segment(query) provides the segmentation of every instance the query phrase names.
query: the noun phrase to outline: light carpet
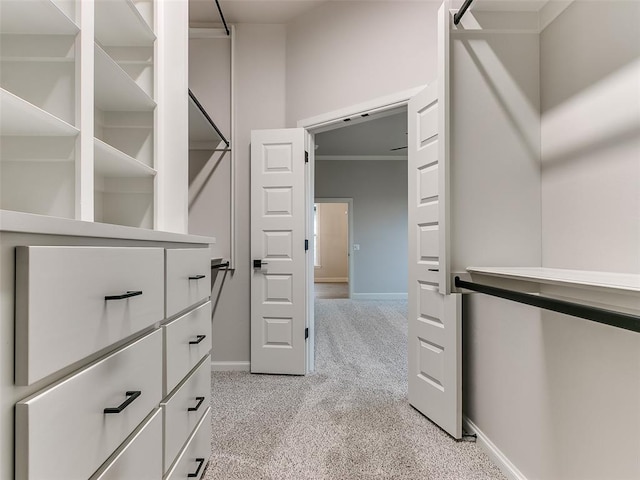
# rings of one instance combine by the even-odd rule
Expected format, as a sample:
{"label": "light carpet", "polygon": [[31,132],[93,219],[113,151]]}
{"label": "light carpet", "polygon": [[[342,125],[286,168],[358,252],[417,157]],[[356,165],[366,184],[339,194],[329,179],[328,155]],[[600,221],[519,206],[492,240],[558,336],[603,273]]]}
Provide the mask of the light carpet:
{"label": "light carpet", "polygon": [[327,300],[317,299],[316,304],[316,373],[305,376],[254,375],[244,372],[213,372],[212,410],[213,414],[212,455],[204,479],[211,480],[402,479],[464,480],[469,479],[506,479],[475,443],[455,441],[409,405],[407,398],[407,334],[406,301],[379,301]]}

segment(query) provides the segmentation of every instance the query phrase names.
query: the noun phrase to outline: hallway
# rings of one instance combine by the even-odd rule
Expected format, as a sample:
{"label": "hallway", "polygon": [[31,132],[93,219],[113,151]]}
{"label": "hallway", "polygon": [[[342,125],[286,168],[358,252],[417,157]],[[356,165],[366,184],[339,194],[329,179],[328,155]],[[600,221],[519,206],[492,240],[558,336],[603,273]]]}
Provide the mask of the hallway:
{"label": "hallway", "polygon": [[431,479],[437,480],[504,479],[500,472],[474,443],[455,441],[407,404],[406,335],[406,301],[362,301],[317,299],[316,304],[316,373],[303,377],[268,375],[252,375],[245,372],[214,372],[212,401],[213,419],[213,453],[205,478],[230,480],[331,479]]}

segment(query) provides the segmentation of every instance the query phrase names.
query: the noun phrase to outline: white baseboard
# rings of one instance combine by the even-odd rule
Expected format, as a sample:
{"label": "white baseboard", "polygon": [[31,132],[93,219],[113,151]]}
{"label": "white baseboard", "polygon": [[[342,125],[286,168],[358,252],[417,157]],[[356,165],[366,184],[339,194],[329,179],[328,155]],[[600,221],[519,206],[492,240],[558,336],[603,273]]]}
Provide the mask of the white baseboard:
{"label": "white baseboard", "polygon": [[485,451],[490,458],[509,480],[528,480],[497,446],[469,419],[464,415],[463,422],[464,430],[468,433],[473,433],[477,435],[477,440],[476,442],[481,449]]}
{"label": "white baseboard", "polygon": [[409,297],[407,293],[352,293],[350,297],[354,300],[405,300]]}
{"label": "white baseboard", "polygon": [[315,278],[314,281],[316,283],[348,283],[348,278],[344,277],[323,277],[321,278]]}
{"label": "white baseboard", "polygon": [[250,361],[236,361],[232,362],[228,361],[211,361],[211,371],[250,371]]}

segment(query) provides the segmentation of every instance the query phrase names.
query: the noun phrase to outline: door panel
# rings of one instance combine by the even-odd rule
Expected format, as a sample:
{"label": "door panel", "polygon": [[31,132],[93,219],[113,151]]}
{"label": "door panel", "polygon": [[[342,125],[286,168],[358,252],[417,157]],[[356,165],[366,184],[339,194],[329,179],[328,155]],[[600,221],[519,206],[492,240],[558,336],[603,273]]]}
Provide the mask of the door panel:
{"label": "door panel", "polygon": [[409,292],[408,299],[409,353],[409,400],[412,405],[455,438],[461,438],[461,296],[457,294],[445,294],[447,289],[448,265],[446,258],[446,235],[444,229],[446,221],[446,164],[442,154],[439,115],[438,87],[432,84],[409,101],[408,159],[409,231]]}
{"label": "door panel", "polygon": [[256,373],[304,374],[306,370],[306,347],[305,332],[307,308],[306,304],[305,199],[305,172],[304,129],[283,129],[253,131],[251,147],[251,257],[253,261],[261,261],[262,267],[252,265],[251,296],[251,372]]}

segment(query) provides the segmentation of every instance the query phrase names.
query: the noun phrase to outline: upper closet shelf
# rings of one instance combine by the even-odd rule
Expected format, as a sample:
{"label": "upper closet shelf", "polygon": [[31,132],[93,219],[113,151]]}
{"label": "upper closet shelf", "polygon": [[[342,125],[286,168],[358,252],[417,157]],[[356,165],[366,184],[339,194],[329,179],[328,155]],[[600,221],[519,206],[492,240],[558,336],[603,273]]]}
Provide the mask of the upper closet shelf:
{"label": "upper closet shelf", "polygon": [[105,46],[152,46],[156,37],[152,29],[131,0],[97,0],[95,4],[95,37],[98,42]]}
{"label": "upper closet shelf", "polygon": [[94,169],[96,174],[108,177],[150,177],[155,175],[156,171],[152,168],[146,165],[106,143],[94,137],[94,156],[95,164]]}
{"label": "upper closet shelf", "polygon": [[99,46],[95,44],[95,107],[105,111],[153,111],[156,105],[155,101],[145,93],[127,73]]}
{"label": "upper closet shelf", "polygon": [[79,28],[52,0],[2,0],[0,7],[0,33],[7,34],[39,34],[74,35],[79,32]]}
{"label": "upper closet shelf", "polygon": [[13,94],[0,88],[0,135],[28,136],[74,136],[78,134],[79,130],[66,122]]}
{"label": "upper closet shelf", "polygon": [[220,142],[224,142],[228,147],[229,143],[218,128],[192,92],[189,89],[189,148],[192,150],[213,150],[219,147]]}
{"label": "upper closet shelf", "polygon": [[558,285],[570,287],[588,288],[625,293],[640,293],[640,275],[604,272],[559,269],[538,267],[468,267],[467,272],[511,279],[521,280],[545,284]]}

